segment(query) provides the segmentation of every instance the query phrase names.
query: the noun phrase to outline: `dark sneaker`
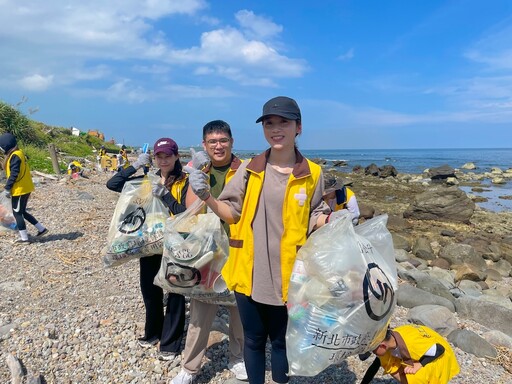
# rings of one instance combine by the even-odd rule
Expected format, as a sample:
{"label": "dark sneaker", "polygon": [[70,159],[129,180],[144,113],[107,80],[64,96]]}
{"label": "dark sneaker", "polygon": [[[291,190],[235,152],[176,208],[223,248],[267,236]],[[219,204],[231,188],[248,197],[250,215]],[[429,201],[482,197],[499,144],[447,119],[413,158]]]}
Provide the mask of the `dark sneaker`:
{"label": "dark sneaker", "polygon": [[154,337],[149,339],[141,338],[138,339],[138,343],[141,347],[145,348],[149,348],[156,345],[159,341],[160,340],[156,337]]}
{"label": "dark sneaker", "polygon": [[25,245],[30,244],[30,240],[29,239],[25,240],[24,240],[20,238],[16,239],[13,243],[15,245]]}
{"label": "dark sneaker", "polygon": [[175,359],[177,354],[174,352],[164,351],[160,351],[158,354],[158,359],[160,360],[167,361],[171,361]]}
{"label": "dark sneaker", "polygon": [[36,235],[38,237],[46,235],[48,233],[48,229],[46,228],[43,230],[38,232]]}

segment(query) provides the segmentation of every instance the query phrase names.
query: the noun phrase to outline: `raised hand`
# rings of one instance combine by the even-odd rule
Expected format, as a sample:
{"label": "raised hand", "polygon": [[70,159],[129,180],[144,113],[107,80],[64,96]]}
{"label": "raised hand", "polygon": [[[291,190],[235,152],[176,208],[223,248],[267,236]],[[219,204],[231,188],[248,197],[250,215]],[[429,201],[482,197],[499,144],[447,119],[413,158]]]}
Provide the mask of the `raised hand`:
{"label": "raised hand", "polygon": [[146,164],[149,164],[151,160],[150,155],[147,153],[143,153],[139,155],[138,158],[132,165],[135,169],[138,169],[142,167]]}
{"label": "raised hand", "polygon": [[207,174],[200,170],[193,168],[189,166],[184,166],[184,171],[189,173],[189,187],[191,188],[195,195],[199,197],[203,201],[209,199],[210,193],[209,178]]}
{"label": "raised hand", "polygon": [[194,169],[198,170],[202,170],[210,166],[211,162],[211,161],[208,155],[205,151],[200,151],[196,152],[193,148],[190,148],[190,152],[191,154],[192,160],[190,164]]}

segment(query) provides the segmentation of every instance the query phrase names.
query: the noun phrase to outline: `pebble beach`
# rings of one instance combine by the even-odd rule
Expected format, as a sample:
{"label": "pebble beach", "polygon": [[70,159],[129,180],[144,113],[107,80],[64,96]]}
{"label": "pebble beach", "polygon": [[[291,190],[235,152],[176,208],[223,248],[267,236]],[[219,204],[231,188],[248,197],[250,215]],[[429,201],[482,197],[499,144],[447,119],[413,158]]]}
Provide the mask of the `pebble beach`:
{"label": "pebble beach", "polygon": [[[118,195],[105,187],[109,174],[91,173],[88,178],[51,180],[38,176],[36,189],[29,202],[29,211],[49,228],[49,234],[26,245],[12,245],[17,233],[10,231],[0,231],[0,365],[0,383],[10,383],[13,375],[6,361],[15,356],[21,364],[26,382],[56,383],[168,383],[180,371],[180,357],[171,362],[157,360],[157,348],[143,349],[136,342],[143,332],[144,309],[138,283],[138,261],[131,261],[115,268],[104,268],[101,255]],[[227,311],[221,308],[215,322],[202,370],[193,383],[240,383],[227,368],[228,348],[226,330],[228,320]],[[454,347],[462,372],[450,383],[463,384],[497,383],[502,384],[512,383],[512,373],[506,370],[501,355],[494,359],[477,357]],[[292,377],[291,384],[358,383],[372,360],[362,362],[356,357],[351,357],[342,363],[331,367],[315,377]],[[360,201],[374,202],[377,197],[368,192],[380,188],[396,190],[407,195],[421,191],[421,185],[412,189],[398,180],[355,179],[354,189],[361,193]],[[477,214],[475,220],[482,220],[481,225],[500,225],[505,234],[510,231],[512,220],[510,212],[495,213],[487,212]],[[485,325],[456,315],[458,327],[480,334],[488,330]],[[390,199],[378,209],[383,212],[395,213],[401,211],[407,202],[402,199]],[[407,323],[407,308],[397,307],[392,320],[392,327]],[[372,383],[394,383],[392,379],[379,373]],[[511,278],[507,277],[500,283],[510,289]],[[267,382],[272,383],[267,369]],[[31,226],[28,230],[35,234],[35,229]]]}

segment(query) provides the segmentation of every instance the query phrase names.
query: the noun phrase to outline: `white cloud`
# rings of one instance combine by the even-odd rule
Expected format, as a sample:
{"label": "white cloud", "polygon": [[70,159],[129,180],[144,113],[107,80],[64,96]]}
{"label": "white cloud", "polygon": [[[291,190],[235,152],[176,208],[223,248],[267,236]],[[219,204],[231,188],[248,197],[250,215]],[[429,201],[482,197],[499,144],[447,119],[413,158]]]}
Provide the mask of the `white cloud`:
{"label": "white cloud", "polygon": [[259,76],[265,74],[265,77],[271,76],[275,78],[282,77],[301,77],[307,69],[306,63],[302,60],[289,58],[280,54],[273,48],[260,41],[252,40],[247,39],[241,32],[233,28],[225,28],[203,33],[201,37],[201,42],[200,46],[182,50],[176,50],[171,53],[169,59],[174,62],[189,63],[218,64],[223,68],[230,67],[241,69],[251,70],[251,75],[255,74]]}
{"label": "white cloud", "polygon": [[281,33],[283,29],[282,25],[278,25],[266,18],[261,16],[255,15],[252,11],[246,10],[241,10],[236,13],[235,17],[246,34],[250,37],[265,39],[275,36]]}
{"label": "white cloud", "polygon": [[150,97],[149,93],[145,91],[142,87],[131,84],[133,83],[128,79],[123,79],[111,85],[107,90],[107,99],[111,101],[122,101],[130,103],[141,103],[149,99]]}
{"label": "white cloud", "polygon": [[[20,2],[7,0],[0,13],[0,38],[2,42],[2,49],[0,53],[0,72],[22,79],[24,73],[32,71],[35,64],[46,72],[54,73],[56,83],[67,83],[69,79],[64,80],[59,78],[65,73],[69,74],[81,72],[70,66],[86,68],[89,62],[97,62],[92,67],[92,72],[99,62],[107,62],[113,60],[152,60],[161,58],[168,49],[168,44],[161,32],[153,27],[153,21],[161,18],[179,14],[191,15],[205,8],[207,4],[202,0],[177,1],[173,0],[148,0],[144,1],[126,0],[119,2],[107,2],[94,0],[84,3],[77,0],[67,1],[65,5],[58,0],[49,0],[42,2],[31,0]],[[20,45],[25,48],[20,52]]]}
{"label": "white cloud", "polygon": [[44,76],[39,74],[33,74],[35,75],[26,76],[20,79],[20,84],[24,89],[32,91],[44,91],[48,89],[52,85],[54,77],[53,75]]}
{"label": "white cloud", "polygon": [[352,59],[353,59],[354,55],[354,49],[352,48],[351,47],[348,51],[340,55],[339,55],[337,59],[341,61],[348,61]]}
{"label": "white cloud", "polygon": [[[289,57],[276,48],[282,46],[279,36],[283,28],[270,20],[247,10],[239,11],[234,15],[241,29],[221,25],[221,20],[207,14],[208,6],[205,0],[130,0],[105,2],[98,0],[87,1],[69,0],[65,3],[55,0],[25,0],[21,3],[13,0],[3,0],[0,16],[0,38],[2,45],[0,52],[0,71],[3,75],[0,86],[11,87],[16,83],[31,86],[27,74],[34,73],[36,67],[38,73],[50,73],[54,76],[46,86],[72,86],[77,83],[84,87],[83,92],[78,89],[72,89],[75,94],[86,94],[103,85],[106,90],[113,78],[132,78],[131,86],[141,82],[147,90],[157,74],[164,74],[172,68],[174,73],[183,72],[183,76],[209,75],[208,81],[212,83],[229,79],[237,85],[254,85],[266,87],[276,87],[276,79],[300,77],[308,70],[306,61]],[[185,17],[203,29],[198,43],[183,49],[175,49],[181,44],[180,36],[169,35],[166,24],[171,17]],[[110,96],[140,102],[143,92],[131,89],[135,94]],[[162,78],[153,85],[157,90],[169,79]],[[39,79],[39,89],[44,89],[44,81]],[[88,88],[86,82],[95,80],[95,84]],[[194,35],[187,35],[187,41],[193,41]],[[264,41],[272,37],[272,44]],[[211,25],[217,25],[216,29],[211,30]],[[38,83],[34,77],[31,83]],[[145,75],[152,79],[142,79]],[[114,86],[107,94],[112,93]]]}

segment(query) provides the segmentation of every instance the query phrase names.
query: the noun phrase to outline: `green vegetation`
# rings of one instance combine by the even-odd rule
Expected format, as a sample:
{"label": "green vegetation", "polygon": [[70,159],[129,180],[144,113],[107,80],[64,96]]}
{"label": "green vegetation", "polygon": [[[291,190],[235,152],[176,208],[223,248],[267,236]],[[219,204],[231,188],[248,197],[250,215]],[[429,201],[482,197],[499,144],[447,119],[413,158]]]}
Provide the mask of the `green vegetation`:
{"label": "green vegetation", "polygon": [[83,133],[78,136],[73,136],[70,129],[61,127],[49,126],[43,123],[32,120],[28,118],[16,108],[26,100],[22,100],[18,105],[14,107],[5,103],[0,100],[0,134],[8,132],[12,133],[17,139],[19,147],[24,151],[28,158],[31,169],[47,173],[53,173],[53,168],[48,149],[48,144],[53,144],[59,154],[60,169],[64,172],[67,168],[67,158],[74,157],[78,159],[87,159],[94,162],[96,157],[96,152],[103,144],[108,153],[116,153],[120,150],[115,144],[108,144],[96,137]]}

